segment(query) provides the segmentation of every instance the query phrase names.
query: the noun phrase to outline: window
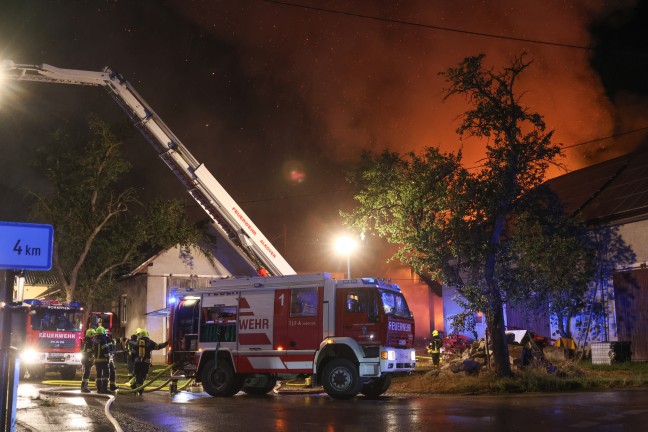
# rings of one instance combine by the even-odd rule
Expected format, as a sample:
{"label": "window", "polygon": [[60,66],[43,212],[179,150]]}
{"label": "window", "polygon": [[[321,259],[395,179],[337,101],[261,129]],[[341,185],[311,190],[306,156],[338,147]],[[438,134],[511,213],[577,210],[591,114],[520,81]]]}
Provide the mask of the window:
{"label": "window", "polygon": [[59,310],[39,310],[32,314],[31,315],[31,326],[32,330],[56,331],[81,332],[82,317],[82,313],[78,312]]}
{"label": "window", "polygon": [[290,317],[309,317],[316,316],[318,304],[317,293],[317,288],[297,288],[291,290],[291,304]]}
{"label": "window", "polygon": [[372,301],[373,297],[373,291],[360,290],[358,291],[351,291],[346,294],[346,311],[353,313],[367,313],[374,310],[374,302]]}
{"label": "window", "polygon": [[398,292],[380,290],[383,307],[385,315],[399,316],[400,317],[411,318],[412,316],[405,299],[402,294]]}
{"label": "window", "polygon": [[124,328],[127,324],[128,300],[127,295],[121,295],[119,298],[119,308],[120,326]]}
{"label": "window", "polygon": [[200,338],[200,342],[236,342],[236,336],[237,306],[214,305],[214,306],[202,308],[203,321],[201,325]]}

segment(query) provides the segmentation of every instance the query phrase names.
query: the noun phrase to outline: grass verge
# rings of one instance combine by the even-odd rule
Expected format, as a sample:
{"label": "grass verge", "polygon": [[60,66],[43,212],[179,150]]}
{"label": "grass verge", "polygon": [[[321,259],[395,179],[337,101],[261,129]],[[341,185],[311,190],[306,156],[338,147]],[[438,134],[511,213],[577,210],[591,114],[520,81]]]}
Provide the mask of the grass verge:
{"label": "grass verge", "polygon": [[461,372],[456,374],[444,369],[438,374],[430,373],[430,368],[417,369],[411,376],[394,378],[388,393],[441,394],[449,395],[500,394],[539,392],[589,391],[616,388],[648,386],[648,363],[624,363],[613,365],[593,365],[587,361],[577,362],[567,361],[561,364],[557,364],[558,370],[550,374],[543,368],[529,368],[522,370],[516,370],[512,378],[498,378],[494,372],[483,369],[478,375],[468,376]]}

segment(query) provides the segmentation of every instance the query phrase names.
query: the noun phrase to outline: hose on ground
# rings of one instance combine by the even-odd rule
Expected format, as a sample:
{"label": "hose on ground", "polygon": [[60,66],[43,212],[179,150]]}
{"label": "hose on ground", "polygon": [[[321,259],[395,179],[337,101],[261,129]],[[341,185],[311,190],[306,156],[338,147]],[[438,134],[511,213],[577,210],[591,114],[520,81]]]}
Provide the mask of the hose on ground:
{"label": "hose on ground", "polygon": [[86,397],[104,398],[108,399],[104,407],[104,413],[113,426],[116,432],[124,432],[117,421],[110,412],[110,407],[115,399],[114,395],[91,393],[81,394],[76,391],[70,391],[64,387],[58,387],[60,388],[44,389],[40,389],[38,393],[51,396],[77,397],[82,396]]}
{"label": "hose on ground", "polygon": [[152,378],[145,382],[140,386],[133,389],[119,389],[116,394],[129,394],[141,391],[146,391],[145,388],[154,382],[160,377],[175,365],[170,365],[165,368],[160,370],[159,373]]}

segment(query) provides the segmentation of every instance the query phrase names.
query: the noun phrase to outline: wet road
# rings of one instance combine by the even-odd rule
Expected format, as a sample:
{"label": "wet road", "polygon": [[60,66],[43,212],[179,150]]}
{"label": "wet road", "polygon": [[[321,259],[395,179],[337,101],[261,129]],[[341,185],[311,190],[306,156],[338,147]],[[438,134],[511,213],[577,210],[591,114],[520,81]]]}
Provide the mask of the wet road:
{"label": "wet road", "polygon": [[348,401],[334,400],[325,395],[274,395],[255,397],[241,393],[233,398],[213,398],[203,393],[197,395],[184,392],[173,397],[161,392],[146,394],[142,397],[120,396],[113,406],[113,412],[122,413],[171,431],[228,431],[232,432],[255,431],[391,431],[395,432],[416,431],[526,431],[630,431],[637,432],[648,430],[648,388],[588,393],[493,396],[428,397],[410,396],[387,396],[377,400],[368,400],[361,397]]}

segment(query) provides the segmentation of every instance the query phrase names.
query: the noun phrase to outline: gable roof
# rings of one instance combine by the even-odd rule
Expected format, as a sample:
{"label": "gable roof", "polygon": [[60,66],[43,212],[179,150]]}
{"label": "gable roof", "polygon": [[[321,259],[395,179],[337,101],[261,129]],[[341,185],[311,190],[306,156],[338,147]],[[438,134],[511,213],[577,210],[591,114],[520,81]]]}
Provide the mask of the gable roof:
{"label": "gable roof", "polygon": [[[209,222],[207,226],[207,232],[211,240],[202,244],[203,248],[211,252],[212,256],[206,259],[211,262],[208,266],[213,276],[256,276],[257,272],[241,255],[214,224]],[[149,273],[149,267],[157,262],[161,267],[160,271],[164,273],[173,273],[173,269],[179,267],[186,268],[181,272],[194,274],[196,270],[192,268],[196,259],[205,254],[201,251],[192,246],[188,251],[184,251],[175,246],[158,253],[149,258],[122,278],[126,279],[141,273]]]}
{"label": "gable roof", "polygon": [[554,178],[545,183],[556,193],[565,205],[568,212],[574,214],[579,215],[589,224],[605,224],[627,222],[638,220],[648,219],[648,145],[645,145],[631,153]]}

